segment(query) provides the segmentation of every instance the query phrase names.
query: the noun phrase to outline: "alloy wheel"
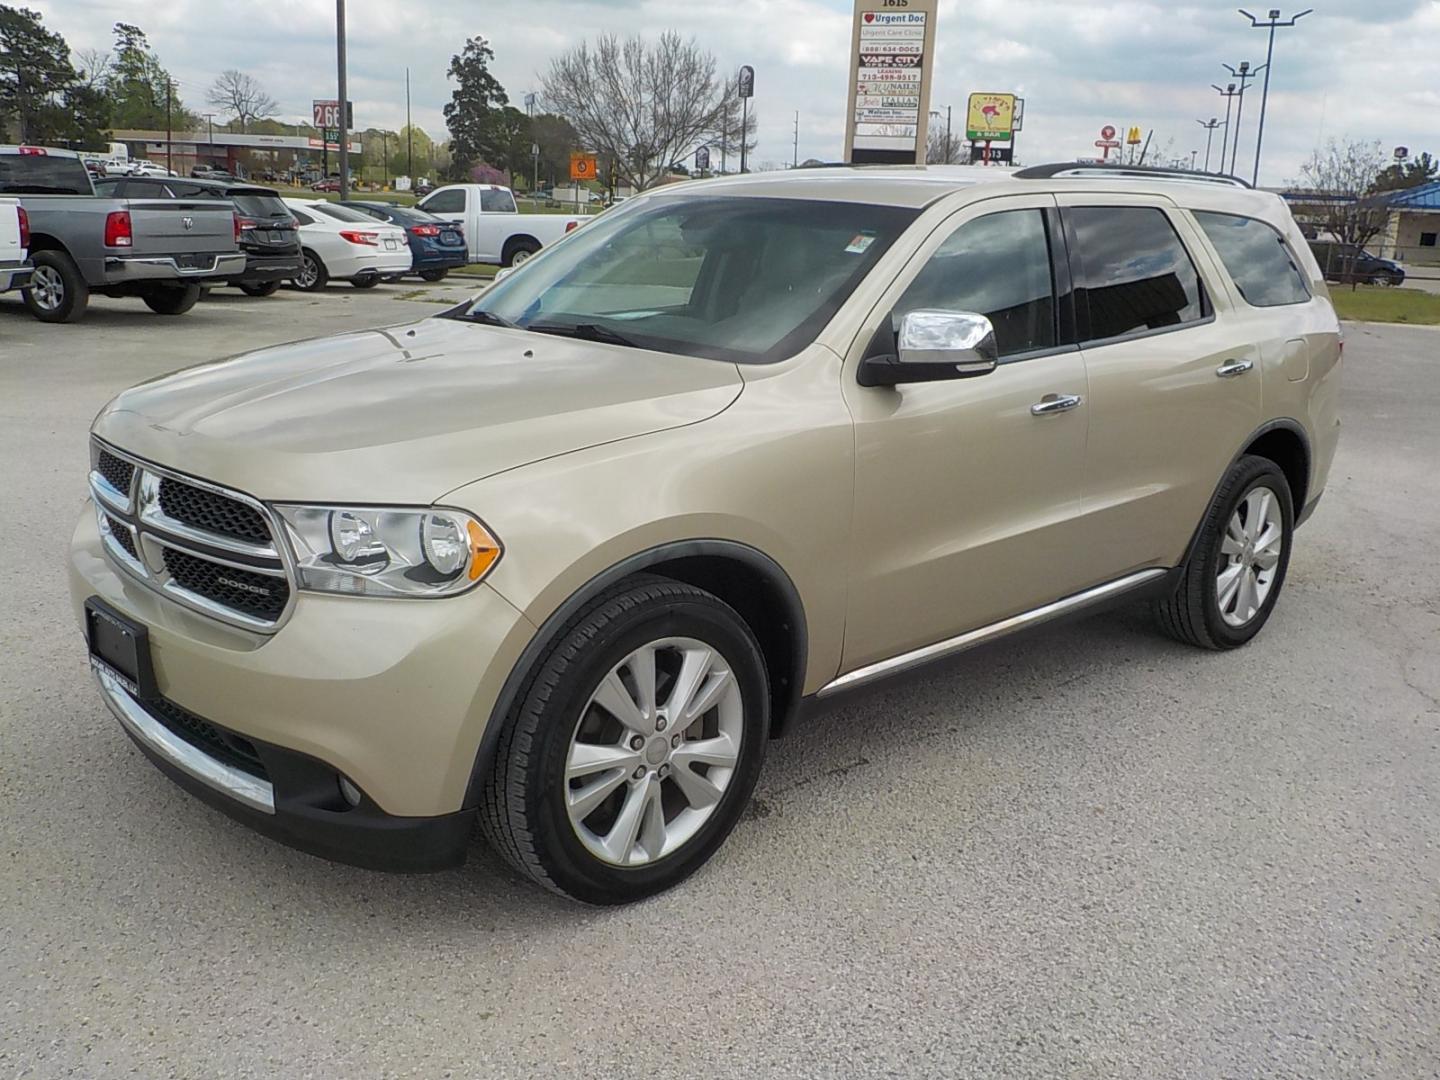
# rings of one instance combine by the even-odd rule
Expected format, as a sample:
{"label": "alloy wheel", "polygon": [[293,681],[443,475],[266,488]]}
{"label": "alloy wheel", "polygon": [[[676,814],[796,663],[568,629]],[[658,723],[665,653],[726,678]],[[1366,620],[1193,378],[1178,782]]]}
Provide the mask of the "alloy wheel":
{"label": "alloy wheel", "polygon": [[313,288],[318,277],[318,268],[313,258],[306,256],[302,260],[302,265],[296,279],[296,283],[303,289]]}
{"label": "alloy wheel", "polygon": [[46,311],[55,311],[64,303],[65,287],[63,279],[58,270],[48,265],[36,266],[32,274],[30,288],[35,305]]}
{"label": "alloy wheel", "polygon": [[745,724],[743,697],[730,665],[713,647],[692,638],[667,638],[648,643],[630,653],[605,675],[580,714],[567,751],[564,795],[569,819],[577,837],[592,855],[608,864],[625,867],[646,866],[675,853],[699,833],[718,807],[739,763]]}
{"label": "alloy wheel", "polygon": [[1227,625],[1238,629],[1250,623],[1264,607],[1274,584],[1285,541],[1284,523],[1280,500],[1272,489],[1262,485],[1254,488],[1236,508],[1230,519],[1221,542],[1221,558],[1215,581],[1217,601],[1221,615]]}

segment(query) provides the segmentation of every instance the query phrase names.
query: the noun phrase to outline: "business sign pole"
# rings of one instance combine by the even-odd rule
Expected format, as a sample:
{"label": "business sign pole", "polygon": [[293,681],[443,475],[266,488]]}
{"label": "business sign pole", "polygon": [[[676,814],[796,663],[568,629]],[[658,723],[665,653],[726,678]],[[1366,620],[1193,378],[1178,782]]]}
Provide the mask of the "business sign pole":
{"label": "business sign pole", "polygon": [[738,77],[738,92],[742,102],[742,114],[740,160],[740,173],[747,173],[748,131],[748,102],[754,95],[755,73],[753,67],[747,65],[741,68]]}
{"label": "business sign pole", "polygon": [[856,0],[853,22],[845,149],[845,161],[854,164],[925,164],[932,88],[938,0]]}

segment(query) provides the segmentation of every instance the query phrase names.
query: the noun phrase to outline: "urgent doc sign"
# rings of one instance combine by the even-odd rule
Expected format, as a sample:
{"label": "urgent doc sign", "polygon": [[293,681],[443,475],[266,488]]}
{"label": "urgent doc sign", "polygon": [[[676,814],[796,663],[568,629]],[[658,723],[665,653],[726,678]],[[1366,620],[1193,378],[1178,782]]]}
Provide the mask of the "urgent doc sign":
{"label": "urgent doc sign", "polygon": [[858,164],[924,164],[932,77],[938,0],[856,0],[853,25],[845,160]]}

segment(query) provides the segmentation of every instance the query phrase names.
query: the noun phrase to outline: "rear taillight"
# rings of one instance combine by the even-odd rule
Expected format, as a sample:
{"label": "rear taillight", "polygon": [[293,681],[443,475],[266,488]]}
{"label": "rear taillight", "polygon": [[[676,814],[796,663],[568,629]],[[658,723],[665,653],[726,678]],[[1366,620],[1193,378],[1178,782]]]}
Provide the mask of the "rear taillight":
{"label": "rear taillight", "polygon": [[30,240],[30,226],[27,212],[23,206],[17,207],[18,213],[19,235],[19,245],[21,249],[28,249]]}
{"label": "rear taillight", "polygon": [[234,242],[238,245],[241,239],[242,231],[241,220],[238,215],[232,213],[233,231]]}
{"label": "rear taillight", "polygon": [[440,235],[441,231],[440,227],[435,225],[418,225],[409,227],[409,233],[416,236],[429,237],[435,237]]}
{"label": "rear taillight", "polygon": [[108,247],[133,247],[133,235],[130,211],[112,211],[107,216],[104,229],[104,244]]}
{"label": "rear taillight", "polygon": [[580,223],[576,221],[571,221],[566,224],[565,232],[568,233],[579,227]]}
{"label": "rear taillight", "polygon": [[261,223],[253,219],[242,217],[237,217],[237,226],[240,230],[247,231],[255,229],[259,227]]}
{"label": "rear taillight", "polygon": [[21,146],[17,149],[20,156],[47,156],[46,148],[34,146]]}
{"label": "rear taillight", "polygon": [[353,244],[368,246],[378,246],[378,233],[368,232],[345,230],[338,234],[345,240]]}

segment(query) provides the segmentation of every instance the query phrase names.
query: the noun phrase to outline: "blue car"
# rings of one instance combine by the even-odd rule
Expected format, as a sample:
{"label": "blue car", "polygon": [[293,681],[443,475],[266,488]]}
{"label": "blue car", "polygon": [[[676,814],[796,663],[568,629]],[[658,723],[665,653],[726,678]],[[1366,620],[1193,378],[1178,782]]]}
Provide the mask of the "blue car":
{"label": "blue car", "polygon": [[462,225],[412,208],[394,206],[383,202],[348,200],[339,204],[405,229],[413,258],[411,273],[432,282],[443,280],[451,269],[465,265],[468,261],[468,254]]}

